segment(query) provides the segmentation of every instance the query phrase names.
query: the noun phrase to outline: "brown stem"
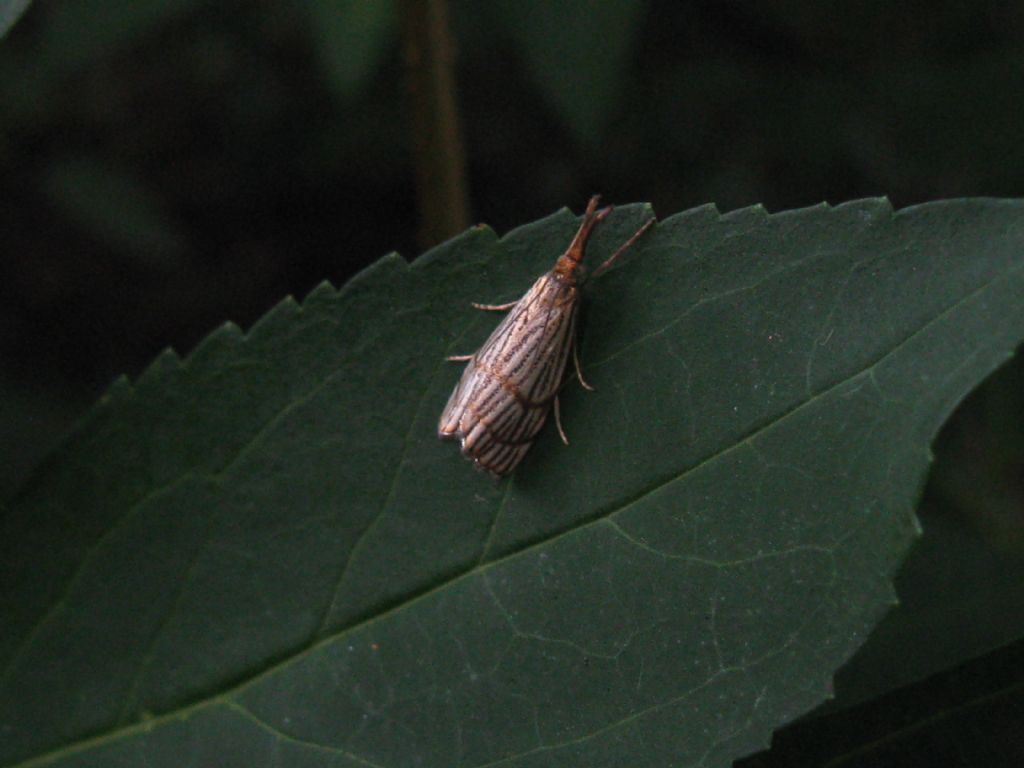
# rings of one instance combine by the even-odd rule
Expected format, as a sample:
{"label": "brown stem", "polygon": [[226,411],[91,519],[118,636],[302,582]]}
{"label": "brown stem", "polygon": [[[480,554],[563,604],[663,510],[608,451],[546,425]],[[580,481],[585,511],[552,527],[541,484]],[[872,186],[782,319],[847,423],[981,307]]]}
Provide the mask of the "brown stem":
{"label": "brown stem", "polygon": [[466,229],[469,225],[464,156],[457,106],[454,67],[454,48],[448,26],[446,0],[401,0],[402,33],[410,108],[419,221],[418,238],[422,247],[427,248]]}

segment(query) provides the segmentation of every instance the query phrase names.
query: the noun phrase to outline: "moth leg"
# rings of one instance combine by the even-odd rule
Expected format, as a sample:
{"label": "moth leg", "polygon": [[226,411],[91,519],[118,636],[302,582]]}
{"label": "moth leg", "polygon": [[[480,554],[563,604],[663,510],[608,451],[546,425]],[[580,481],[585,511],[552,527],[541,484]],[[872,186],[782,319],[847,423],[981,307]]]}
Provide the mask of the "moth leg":
{"label": "moth leg", "polygon": [[[516,305],[519,301],[514,301],[504,304],[496,305],[471,302],[471,306],[477,309],[489,311],[505,311]],[[456,362],[464,362],[473,359],[474,355],[453,355],[446,357],[446,360]]]}
{"label": "moth leg", "polygon": [[569,441],[565,433],[561,423],[559,397],[556,395],[554,399],[554,410],[556,426],[562,440],[565,445],[569,445]]}
{"label": "moth leg", "polygon": [[595,387],[589,384],[583,377],[579,360],[577,348],[578,344],[574,341],[572,348],[574,365],[577,377],[581,385],[588,391],[595,391]]}
{"label": "moth leg", "polygon": [[[509,303],[497,305],[485,304],[475,302],[471,302],[471,306],[480,310],[495,311],[505,311],[515,306],[518,302],[514,301]],[[446,357],[446,360],[456,362],[464,362],[473,359],[474,355],[453,355]]]}
{"label": "moth leg", "polygon": [[655,223],[655,218],[652,217],[635,233],[624,243],[604,262],[591,274],[591,278],[597,277],[609,268],[618,257],[624,252]]}

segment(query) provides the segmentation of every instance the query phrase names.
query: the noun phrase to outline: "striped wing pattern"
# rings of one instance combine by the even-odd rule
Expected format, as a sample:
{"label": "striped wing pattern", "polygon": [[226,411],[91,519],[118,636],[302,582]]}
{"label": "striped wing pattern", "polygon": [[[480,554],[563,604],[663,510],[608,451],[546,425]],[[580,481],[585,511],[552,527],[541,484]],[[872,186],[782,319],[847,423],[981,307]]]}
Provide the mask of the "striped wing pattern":
{"label": "striped wing pattern", "polygon": [[459,438],[463,455],[497,476],[508,474],[522,459],[545,422],[561,383],[572,344],[579,296],[576,286],[549,272],[541,277],[510,311],[468,363],[441,416],[438,429],[440,438]]}

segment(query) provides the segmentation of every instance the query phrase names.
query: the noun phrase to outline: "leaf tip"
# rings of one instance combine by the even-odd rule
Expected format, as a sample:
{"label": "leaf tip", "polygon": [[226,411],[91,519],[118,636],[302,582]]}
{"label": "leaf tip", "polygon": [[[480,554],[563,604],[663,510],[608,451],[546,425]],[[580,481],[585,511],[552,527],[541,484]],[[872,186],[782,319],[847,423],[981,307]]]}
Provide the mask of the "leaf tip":
{"label": "leaf tip", "polygon": [[110,385],[107,391],[102,394],[99,400],[100,404],[106,404],[113,401],[130,396],[135,388],[126,374],[119,374]]}
{"label": "leaf tip", "polygon": [[335,297],[338,293],[337,287],[327,279],[324,279],[311,289],[306,295],[299,305],[301,310],[311,303],[319,302],[319,301]]}
{"label": "leaf tip", "polygon": [[720,213],[719,217],[722,222],[733,223],[749,219],[761,220],[768,219],[770,215],[761,202],[753,205],[735,209],[724,213]]}
{"label": "leaf tip", "polygon": [[484,252],[494,243],[500,240],[497,234],[490,226],[484,223],[479,223],[457,235],[429,249],[412,261],[412,268],[418,269],[428,266],[443,258],[452,258],[452,253],[467,250],[471,252],[479,251]]}
{"label": "leaf tip", "polygon": [[163,377],[168,372],[179,370],[183,363],[181,356],[172,347],[165,347],[157,356],[143,371],[136,380],[133,389],[136,390],[141,387],[149,385]]}

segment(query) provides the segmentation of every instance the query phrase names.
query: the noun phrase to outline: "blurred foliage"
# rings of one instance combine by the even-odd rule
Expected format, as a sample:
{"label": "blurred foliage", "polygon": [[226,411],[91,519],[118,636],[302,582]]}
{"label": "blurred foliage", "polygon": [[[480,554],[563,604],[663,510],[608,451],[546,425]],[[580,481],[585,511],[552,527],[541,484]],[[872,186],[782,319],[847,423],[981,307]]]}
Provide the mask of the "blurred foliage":
{"label": "blurred foliage", "polygon": [[386,55],[396,33],[397,21],[394,0],[312,0],[305,4],[307,8],[312,42],[320,57],[324,77],[342,99],[351,100],[357,97],[368,84]]}
{"label": "blurred foliage", "polygon": [[895,583],[904,606],[885,617],[855,658],[839,673],[835,682],[837,699],[832,709],[856,705],[883,690],[895,689],[933,675],[961,663],[963,659],[982,655],[1024,638],[1024,485],[1020,480],[1024,462],[1024,366],[1019,355],[968,397],[941,433],[935,449],[935,461],[919,512],[925,524],[925,536],[911,551]]}
{"label": "blurred foliage", "polygon": [[917,768],[921,766],[954,766],[972,768],[1019,767],[1024,748],[1020,724],[1024,698],[1021,673],[1024,668],[1024,642],[1018,642],[883,697],[848,710],[800,721],[775,732],[772,749],[736,762],[733,768],[790,768],[794,766],[838,768]]}
{"label": "blurred foliage", "polygon": [[646,4],[635,0],[607,0],[597,3],[586,0],[563,0],[554,3],[547,0],[502,0],[495,4],[498,16],[497,28],[506,34],[519,56],[530,83],[547,102],[573,138],[591,151],[599,152],[607,131],[609,119],[617,112],[621,96],[631,73],[631,61],[640,24]]}
{"label": "blurred foliage", "polygon": [[[0,44],[0,234],[0,396],[22,426],[0,430],[1,490],[9,489],[73,413],[123,372],[134,376],[166,345],[185,352],[226,318],[246,326],[288,292],[302,296],[324,277],[339,283],[390,249],[416,255],[413,180],[394,5],[366,0],[285,4],[262,0],[36,0]],[[593,14],[582,4],[451,1],[450,13],[458,43],[458,74],[474,217],[502,231],[567,204],[578,210],[592,191],[618,202],[648,200],[663,214],[714,201],[724,210],[760,202],[773,210],[885,193],[897,207],[937,198],[982,195],[1017,196],[1024,190],[1024,4],[1001,1],[870,2],[617,0]],[[1012,557],[1022,552],[1024,367],[1018,358],[960,409],[941,439],[923,514],[954,522],[963,534]]]}
{"label": "blurred foliage", "polygon": [[29,5],[30,0],[0,0],[0,37],[2,37],[13,25]]}
{"label": "blurred foliage", "polygon": [[[10,376],[66,381],[96,394],[118,373],[136,374],[165,344],[184,351],[225,318],[247,324],[285,293],[303,294],[324,276],[339,282],[390,249],[414,256],[413,182],[394,3],[360,1],[281,4],[263,0],[137,0],[130,2],[39,0],[0,45],[0,178],[6,202],[0,220],[8,248],[1,271],[3,307],[0,351]],[[761,201],[771,210],[886,193],[897,206],[941,197],[1018,194],[1024,183],[1024,116],[1012,95],[1024,88],[1024,9],[1007,3],[930,3],[926,15],[906,3],[758,3],[618,1],[592,9],[585,3],[454,2],[450,13],[455,30],[474,218],[503,230],[602,191],[610,201],[647,200],[666,213],[713,200],[725,210]]]}

